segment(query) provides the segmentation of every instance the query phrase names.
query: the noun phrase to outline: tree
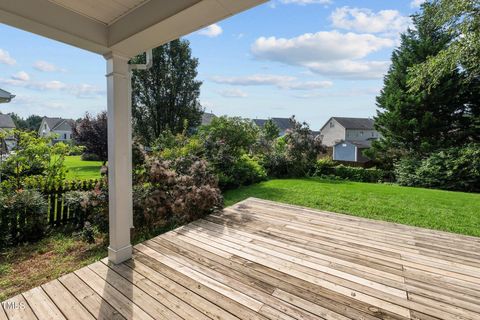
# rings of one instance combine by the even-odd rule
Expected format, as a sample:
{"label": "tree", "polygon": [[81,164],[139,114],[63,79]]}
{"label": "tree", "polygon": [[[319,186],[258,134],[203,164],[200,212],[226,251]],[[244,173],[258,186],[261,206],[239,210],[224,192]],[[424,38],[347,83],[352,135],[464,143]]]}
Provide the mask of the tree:
{"label": "tree", "polygon": [[107,114],[105,111],[100,113],[95,117],[87,113],[83,119],[78,120],[72,131],[72,137],[76,144],[86,147],[84,151],[87,154],[91,154],[97,156],[99,160],[105,163],[108,159],[108,143],[107,120]]}
{"label": "tree", "polygon": [[31,115],[24,119],[16,114],[14,113],[9,113],[16,126],[16,128],[25,131],[38,131],[39,127],[43,118],[37,115]]}
{"label": "tree", "polygon": [[[153,66],[148,70],[134,70],[132,77],[132,109],[134,132],[140,142],[146,145],[150,145],[160,136],[162,132],[168,129],[174,134],[182,132],[186,120],[190,129],[196,127],[200,124],[202,109],[199,100],[201,82],[196,80],[198,63],[198,59],[192,57],[188,40],[175,40],[153,50]],[[138,56],[130,61],[135,64],[145,63],[145,56]]]}
{"label": "tree", "polygon": [[[375,142],[369,156],[385,161],[387,165],[404,155],[413,153],[420,155],[442,148],[459,144],[472,138],[472,120],[469,103],[471,96],[469,88],[464,86],[465,77],[458,69],[452,70],[439,79],[438,85],[430,91],[410,92],[408,84],[408,69],[426,61],[429,57],[437,54],[444,49],[452,40],[451,34],[445,32],[433,22],[430,16],[421,13],[413,16],[414,29],[409,29],[406,33],[402,34],[400,47],[392,53],[392,64],[384,80],[384,87],[377,99],[378,112],[375,121],[376,128],[384,137]],[[424,8],[429,6],[425,3]]]}
{"label": "tree", "polygon": [[440,80],[446,75],[460,67],[469,80],[478,80],[480,76],[480,2],[477,0],[432,0],[422,6],[424,11],[423,15],[430,17],[433,24],[449,35],[451,40],[443,49],[430,56],[423,62],[410,68],[409,72],[410,76],[409,83],[413,91],[418,91],[426,88],[429,90],[440,84]]}
{"label": "tree", "polygon": [[265,123],[261,131],[267,140],[273,141],[273,140],[278,138],[280,134],[280,130],[276,124],[274,123],[272,119],[268,119]]}
{"label": "tree", "polygon": [[31,177],[38,176],[42,178],[42,182],[46,185],[52,186],[56,183],[65,179],[67,169],[64,163],[66,156],[73,152],[79,151],[79,147],[75,147],[62,143],[52,144],[53,137],[38,137],[35,132],[28,132],[15,129],[7,134],[14,136],[17,142],[14,152],[10,154],[6,160],[1,163],[0,172],[6,179],[3,184],[12,189],[17,190],[21,189],[25,186],[25,182]]}

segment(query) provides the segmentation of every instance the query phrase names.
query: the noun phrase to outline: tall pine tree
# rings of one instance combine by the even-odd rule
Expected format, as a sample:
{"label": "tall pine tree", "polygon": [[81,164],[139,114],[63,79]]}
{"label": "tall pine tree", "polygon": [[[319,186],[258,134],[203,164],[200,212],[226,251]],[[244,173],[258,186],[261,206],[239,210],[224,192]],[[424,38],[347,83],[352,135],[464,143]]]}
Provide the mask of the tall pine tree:
{"label": "tall pine tree", "polygon": [[[198,63],[198,59],[192,57],[188,40],[175,40],[153,50],[153,67],[146,71],[138,70],[133,72],[132,81],[132,111],[134,131],[135,135],[143,144],[150,145],[164,130],[169,130],[174,133],[178,133],[185,129],[186,122],[189,128],[193,128],[199,125],[203,111],[199,99],[201,82],[196,80]],[[145,63],[145,56],[141,55],[135,58],[130,62],[136,64]]]}
{"label": "tall pine tree", "polygon": [[401,44],[392,54],[392,64],[384,80],[384,86],[380,94],[377,98],[377,105],[379,109],[375,118],[375,125],[377,129],[384,137],[374,143],[370,155],[384,162],[387,166],[392,164],[395,160],[407,154],[421,156],[438,149],[461,144],[468,138],[470,121],[468,114],[470,109],[468,103],[470,93],[463,83],[463,77],[460,71],[456,69],[445,75],[440,79],[437,86],[429,91],[410,92],[408,84],[408,70],[414,66],[424,62],[428,57],[436,54],[445,48],[451,40],[451,35],[445,32],[433,22],[429,16],[421,13],[413,16],[414,27],[401,35]]}

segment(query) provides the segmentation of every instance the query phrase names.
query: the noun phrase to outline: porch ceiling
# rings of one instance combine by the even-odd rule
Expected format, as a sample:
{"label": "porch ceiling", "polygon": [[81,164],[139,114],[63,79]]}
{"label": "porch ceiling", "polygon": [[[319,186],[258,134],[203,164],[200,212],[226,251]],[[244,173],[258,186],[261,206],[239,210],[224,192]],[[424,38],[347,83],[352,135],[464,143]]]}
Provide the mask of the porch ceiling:
{"label": "porch ceiling", "polygon": [[267,0],[151,0],[16,0],[14,1],[0,1],[0,22],[87,50],[102,54],[113,52],[127,57],[131,57],[172,40],[195,31],[218,21],[262,3]]}

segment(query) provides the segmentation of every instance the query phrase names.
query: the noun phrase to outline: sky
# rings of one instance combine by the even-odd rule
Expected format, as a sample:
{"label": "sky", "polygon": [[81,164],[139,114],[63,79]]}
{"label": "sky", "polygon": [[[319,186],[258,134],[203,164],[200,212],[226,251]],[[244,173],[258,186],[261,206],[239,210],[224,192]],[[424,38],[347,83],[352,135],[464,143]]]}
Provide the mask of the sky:
{"label": "sky", "polygon": [[[398,0],[394,1],[376,0],[353,1],[333,0],[273,0],[184,37],[191,42],[192,55],[199,59],[198,79],[203,81],[200,100],[206,111],[219,115],[239,116],[249,118],[289,117],[294,114],[299,120],[308,122],[313,130],[318,130],[331,116],[356,117],[373,117],[376,113],[375,99],[382,87],[384,75],[388,69],[392,52],[399,43],[399,35],[411,25],[410,15],[418,11],[422,0]],[[33,114],[52,117],[79,118],[87,112],[94,114],[106,109],[105,60],[99,55],[7,26],[0,23],[0,87],[16,95],[11,104],[0,104],[0,113],[14,112],[24,117]]]}

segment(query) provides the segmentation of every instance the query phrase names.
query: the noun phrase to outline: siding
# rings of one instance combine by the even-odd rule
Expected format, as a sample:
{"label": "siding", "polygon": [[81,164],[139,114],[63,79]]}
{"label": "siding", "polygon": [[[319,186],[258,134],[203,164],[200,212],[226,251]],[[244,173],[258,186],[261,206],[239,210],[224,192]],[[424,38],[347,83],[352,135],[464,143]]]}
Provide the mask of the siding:
{"label": "siding", "polygon": [[333,148],[333,160],[340,161],[355,161],[356,147],[356,146],[348,142],[343,142],[345,143],[340,143],[336,144]]}
{"label": "siding", "polygon": [[[322,144],[326,145],[328,147],[334,146],[337,143],[342,140],[345,140],[345,131],[344,127],[339,124],[336,120],[332,119],[330,119],[328,123],[324,126],[320,132],[320,134],[322,138]],[[330,126],[331,121],[333,123],[333,127]]]}

